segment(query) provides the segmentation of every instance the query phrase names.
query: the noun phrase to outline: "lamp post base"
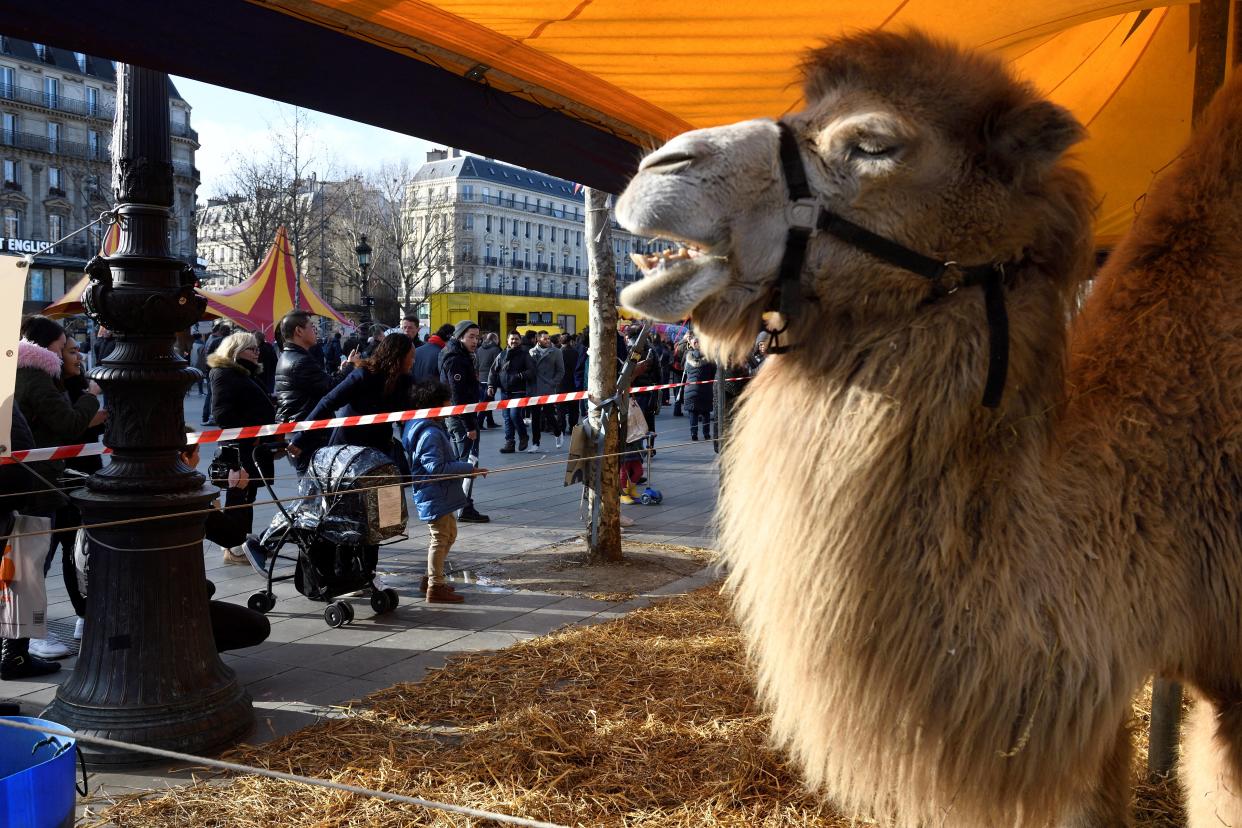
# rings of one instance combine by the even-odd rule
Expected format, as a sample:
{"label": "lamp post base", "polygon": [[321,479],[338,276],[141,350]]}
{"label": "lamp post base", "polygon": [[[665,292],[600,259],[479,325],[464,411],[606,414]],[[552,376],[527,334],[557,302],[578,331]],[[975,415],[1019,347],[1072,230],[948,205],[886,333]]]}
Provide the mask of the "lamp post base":
{"label": "lamp post base", "polygon": [[[199,755],[233,744],[254,726],[250,697],[217,653],[210,623],[202,540],[205,515],[160,519],[163,514],[202,511],[218,494],[216,487],[204,486],[195,492],[151,497],[142,507],[134,507],[131,497],[80,490],[73,495],[87,525],[140,517],[142,524],[104,526],[88,529],[89,560],[87,613],[81,650],[73,675],[58,688],[56,697],[43,716],[84,734]],[[125,751],[82,744],[81,749],[89,762],[111,765],[147,764],[157,760],[139,751]]]}

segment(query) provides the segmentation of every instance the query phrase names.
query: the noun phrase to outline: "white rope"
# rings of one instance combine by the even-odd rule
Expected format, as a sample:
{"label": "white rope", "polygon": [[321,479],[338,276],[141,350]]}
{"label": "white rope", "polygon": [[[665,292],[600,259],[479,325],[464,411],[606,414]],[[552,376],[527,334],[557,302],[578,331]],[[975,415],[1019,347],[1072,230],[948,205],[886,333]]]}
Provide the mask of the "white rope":
{"label": "white rope", "polygon": [[532,828],[569,828],[564,825],[540,821],[377,790],[321,779],[213,759],[95,736],[86,736],[75,732],[16,722],[0,716],[0,725],[55,736],[72,738],[82,743],[137,752],[181,762],[206,766],[238,773],[252,774],[274,779],[330,789],[410,805],[455,813],[475,818]]}

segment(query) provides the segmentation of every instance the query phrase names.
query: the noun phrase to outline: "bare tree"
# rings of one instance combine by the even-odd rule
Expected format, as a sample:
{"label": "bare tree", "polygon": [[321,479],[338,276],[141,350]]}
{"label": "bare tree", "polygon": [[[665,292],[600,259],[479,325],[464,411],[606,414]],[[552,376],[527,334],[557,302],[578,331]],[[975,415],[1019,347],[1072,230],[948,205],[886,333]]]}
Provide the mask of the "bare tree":
{"label": "bare tree", "polygon": [[300,272],[304,272],[312,257],[319,254],[321,228],[332,213],[317,202],[317,170],[324,162],[308,137],[313,125],[304,110],[294,108],[291,115],[282,124],[269,128],[269,136],[265,143],[271,150],[266,154],[241,155],[233,157],[230,173],[217,197],[223,200],[221,224],[228,229],[224,243],[238,251],[244,265],[252,271],[259,266],[271,245],[278,227],[285,225]]}
{"label": "bare tree", "polygon": [[414,172],[405,161],[380,167],[370,178],[373,188],[382,194],[386,208],[382,213],[377,235],[392,260],[387,285],[394,293],[404,313],[411,314],[432,295],[451,288],[447,278],[452,269],[455,237],[453,202],[450,197],[436,196],[421,202],[415,198]]}

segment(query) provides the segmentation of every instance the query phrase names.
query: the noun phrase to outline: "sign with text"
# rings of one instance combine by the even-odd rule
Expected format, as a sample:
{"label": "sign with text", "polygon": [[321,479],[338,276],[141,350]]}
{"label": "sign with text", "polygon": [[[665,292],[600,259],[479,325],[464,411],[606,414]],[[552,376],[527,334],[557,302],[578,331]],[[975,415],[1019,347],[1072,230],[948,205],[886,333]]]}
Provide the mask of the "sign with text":
{"label": "sign with text", "polygon": [[17,352],[26,280],[28,273],[27,261],[21,258],[3,257],[0,261],[0,456],[8,456],[12,450],[10,437],[17,365]]}
{"label": "sign with text", "polygon": [[52,251],[53,245],[48,241],[14,238],[0,238],[0,252],[18,255],[36,255],[46,252]]}

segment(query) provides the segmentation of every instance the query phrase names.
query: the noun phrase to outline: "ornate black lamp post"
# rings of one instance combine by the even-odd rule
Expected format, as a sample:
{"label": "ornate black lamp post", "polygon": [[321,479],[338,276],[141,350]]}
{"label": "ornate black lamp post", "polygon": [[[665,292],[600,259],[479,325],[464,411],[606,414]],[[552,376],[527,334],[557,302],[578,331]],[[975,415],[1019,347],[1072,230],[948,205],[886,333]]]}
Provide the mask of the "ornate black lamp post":
{"label": "ornate black lamp post", "polygon": [[361,316],[361,326],[365,330],[371,322],[371,308],[374,302],[369,293],[369,281],[367,275],[371,260],[372,249],[367,242],[366,235],[361,235],[359,244],[355,248],[360,270],[360,282],[362,287],[361,296],[362,307]]}
{"label": "ornate black lamp post", "polygon": [[[205,301],[195,295],[193,268],[169,255],[167,236],[173,195],[167,75],[122,64],[118,70],[114,180],[121,234],[118,251],[110,257],[93,259],[87,268],[92,280],[84,301],[90,317],[114,331],[117,347],[90,375],[103,387],[110,414],[103,442],[112,449],[112,461],[73,496],[90,528],[89,596],[82,649],[73,676],[60,687],[45,716],[85,733],[146,745],[194,753],[210,751],[238,740],[253,724],[250,698],[217,655],[209,619],[203,556],[204,514],[172,518],[162,516],[204,510],[218,491],[177,455],[185,441],[182,399],[197,375],[173,350],[173,335],[200,319]],[[150,761],[150,757],[135,751],[115,751],[83,746],[90,761],[124,765]],[[102,524],[129,519],[141,522],[109,526]]]}

